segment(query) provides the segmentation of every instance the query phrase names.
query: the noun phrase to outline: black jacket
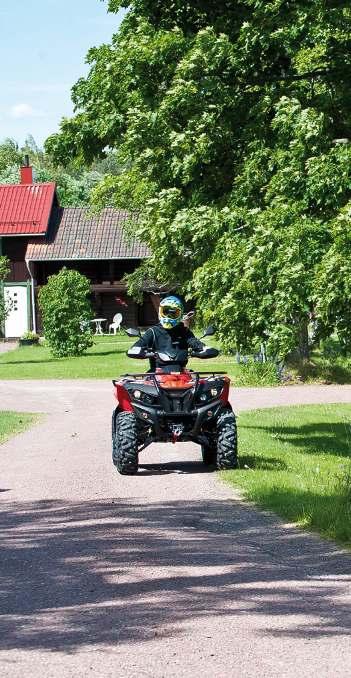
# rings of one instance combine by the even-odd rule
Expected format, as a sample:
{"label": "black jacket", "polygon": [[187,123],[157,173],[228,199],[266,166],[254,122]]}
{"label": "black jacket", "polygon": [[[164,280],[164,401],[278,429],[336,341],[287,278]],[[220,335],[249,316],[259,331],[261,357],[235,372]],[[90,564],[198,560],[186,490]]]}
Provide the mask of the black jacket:
{"label": "black jacket", "polygon": [[[134,358],[142,356],[142,352],[134,350],[138,348],[148,351],[157,351],[165,353],[172,356],[172,362],[167,364],[172,370],[178,371],[186,366],[188,359],[188,349],[190,348],[198,352],[203,350],[205,346],[201,341],[196,338],[192,332],[181,323],[177,326],[169,330],[164,329],[161,324],[149,328],[139,340],[128,350],[127,355]],[[152,372],[158,367],[165,368],[165,364],[156,359],[150,359],[150,367]]]}

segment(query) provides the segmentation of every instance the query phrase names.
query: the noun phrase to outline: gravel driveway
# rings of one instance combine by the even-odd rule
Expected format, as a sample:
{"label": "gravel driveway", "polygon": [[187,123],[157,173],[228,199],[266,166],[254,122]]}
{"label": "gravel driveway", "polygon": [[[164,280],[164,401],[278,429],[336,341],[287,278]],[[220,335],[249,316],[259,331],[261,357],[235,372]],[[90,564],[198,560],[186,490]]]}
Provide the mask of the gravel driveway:
{"label": "gravel driveway", "polygon": [[[96,676],[103,678],[176,677],[199,678],[351,676],[351,608],[350,604],[351,556],[332,544],[301,532],[266,513],[256,511],[200,464],[196,445],[155,446],[144,452],[138,477],[119,477],[110,463],[110,415],[113,404],[109,383],[96,381],[50,382],[8,381],[0,384],[1,409],[14,409],[47,413],[39,424],[0,447],[0,494],[2,502],[0,568],[1,613],[0,622],[0,675],[5,678],[56,678]],[[323,402],[351,402],[351,387],[294,387],[267,389],[236,389],[231,396],[236,410],[283,404]]]}

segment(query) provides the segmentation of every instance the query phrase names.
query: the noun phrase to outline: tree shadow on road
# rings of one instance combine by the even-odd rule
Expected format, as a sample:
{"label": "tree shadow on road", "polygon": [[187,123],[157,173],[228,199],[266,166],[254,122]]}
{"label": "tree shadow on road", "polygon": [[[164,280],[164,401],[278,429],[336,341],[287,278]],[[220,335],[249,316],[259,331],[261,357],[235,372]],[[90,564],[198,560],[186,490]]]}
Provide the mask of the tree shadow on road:
{"label": "tree shadow on road", "polygon": [[192,620],[221,618],[227,634],[233,622],[233,635],[238,624],[249,624],[250,617],[255,617],[258,634],[287,637],[334,637],[351,633],[350,605],[337,596],[351,579],[351,555],[340,553],[334,545],[291,528],[285,528],[274,518],[237,501],[172,501],[147,504],[113,499],[81,503],[50,501],[5,505],[1,519],[1,587],[3,598],[0,622],[0,649],[41,649],[74,652],[83,646],[130,644],[186,633]]}

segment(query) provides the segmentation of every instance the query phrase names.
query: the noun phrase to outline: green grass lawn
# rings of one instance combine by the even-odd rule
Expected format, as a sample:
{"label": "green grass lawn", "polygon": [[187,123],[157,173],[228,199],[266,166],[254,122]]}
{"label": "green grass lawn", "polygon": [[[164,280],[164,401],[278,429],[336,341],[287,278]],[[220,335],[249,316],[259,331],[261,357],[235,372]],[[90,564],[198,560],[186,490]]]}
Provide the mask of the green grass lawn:
{"label": "green grass lawn", "polygon": [[34,346],[24,346],[0,356],[0,378],[5,379],[64,379],[87,378],[113,378],[119,374],[128,370],[133,362],[126,357],[125,353],[131,342],[128,338],[115,339],[106,337],[98,337],[93,347],[83,356],[71,358],[54,358],[50,353],[48,347],[44,345]]}
{"label": "green grass lawn", "polygon": [[[94,346],[83,356],[72,358],[53,358],[46,346],[25,346],[0,355],[0,379],[64,379],[87,378],[111,379],[127,372],[147,371],[148,367],[148,361],[134,360],[127,357],[126,352],[129,346],[134,342],[124,335],[107,337],[109,336],[96,337]],[[228,372],[232,378],[240,378],[240,369],[232,356],[220,356],[219,358],[210,360],[193,360],[188,364],[195,370],[216,370]]]}
{"label": "green grass lawn", "polygon": [[[133,341],[124,334],[115,336],[102,336],[94,337],[94,345],[84,356],[73,358],[54,358],[46,345],[20,347],[7,353],[0,354],[0,379],[55,379],[96,378],[107,379],[114,378],[125,372],[146,371],[148,362],[128,359],[125,353]],[[214,370],[227,372],[236,386],[268,386],[278,384],[278,379],[273,363],[262,364],[249,362],[248,365],[237,365],[234,355],[221,354],[218,358],[209,360],[190,360],[189,365],[193,370]],[[348,368],[344,360],[343,366],[335,360],[322,363],[320,359],[314,367],[312,363],[287,368],[287,372],[292,372],[293,382],[298,373],[303,376],[303,381],[318,381],[338,383],[351,383],[351,362]],[[206,345],[216,346],[215,339],[206,339]]]}
{"label": "green grass lawn", "polygon": [[238,419],[240,470],[222,473],[226,481],[242,489],[245,497],[293,522],[351,546],[351,404],[335,404],[278,408],[241,413]]}
{"label": "green grass lawn", "polygon": [[[0,379],[60,379],[91,378],[110,379],[127,372],[147,370],[148,362],[129,359],[126,355],[127,348],[134,342],[125,334],[94,337],[94,345],[84,356],[73,358],[54,358],[46,345],[20,347],[14,351],[0,354]],[[315,350],[309,362],[303,363],[290,362],[285,366],[283,383],[320,383],[351,384],[351,359],[336,354],[327,356],[320,351]],[[273,386],[281,383],[275,366],[271,361],[264,364],[253,362],[251,358],[248,363],[238,365],[234,355],[221,354],[218,358],[210,360],[190,360],[189,365],[192,369],[206,371],[214,370],[226,372],[236,386]],[[215,338],[211,337],[205,340],[206,345],[219,347]]]}
{"label": "green grass lawn", "polygon": [[2,443],[10,437],[18,433],[19,433],[27,428],[38,419],[38,415],[33,414],[12,412],[4,411],[0,411],[0,444]]}

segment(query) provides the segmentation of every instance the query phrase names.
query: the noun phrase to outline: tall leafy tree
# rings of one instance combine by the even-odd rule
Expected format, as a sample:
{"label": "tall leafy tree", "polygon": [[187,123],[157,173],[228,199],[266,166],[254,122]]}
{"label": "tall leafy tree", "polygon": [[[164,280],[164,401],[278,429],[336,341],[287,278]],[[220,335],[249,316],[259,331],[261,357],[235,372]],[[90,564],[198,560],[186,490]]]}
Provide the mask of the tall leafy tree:
{"label": "tall leafy tree", "polygon": [[[228,2],[217,0],[109,0],[109,11],[129,8],[119,33],[113,36],[111,44],[91,49],[87,57],[91,67],[87,77],[78,81],[72,92],[77,115],[62,121],[60,132],[47,140],[46,149],[60,163],[75,161],[89,163],[105,154],[108,147],[116,150],[123,171],[117,176],[107,176],[97,187],[93,196],[97,205],[111,204],[140,211],[135,233],[150,246],[152,255],[146,267],[162,281],[177,280],[184,292],[196,297],[204,319],[216,321],[223,339],[247,350],[266,339],[272,352],[282,356],[298,346],[302,355],[307,355],[307,326],[311,316],[317,317],[324,332],[341,327],[327,302],[339,293],[343,251],[336,272],[330,262],[339,241],[334,223],[351,198],[351,149],[345,141],[351,136],[351,102],[348,84],[351,73],[351,13],[349,2],[338,0],[245,0]],[[139,270],[129,281],[134,291],[147,271]],[[323,274],[334,292],[326,297]]]}

